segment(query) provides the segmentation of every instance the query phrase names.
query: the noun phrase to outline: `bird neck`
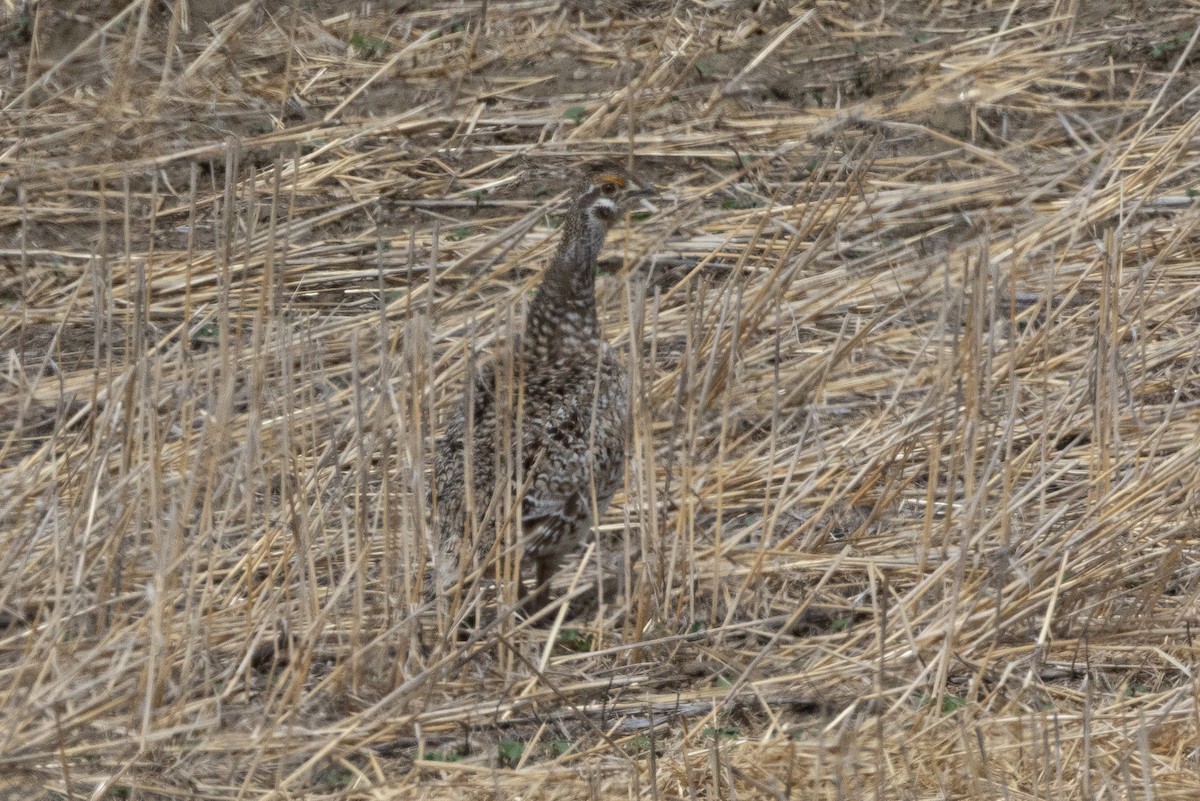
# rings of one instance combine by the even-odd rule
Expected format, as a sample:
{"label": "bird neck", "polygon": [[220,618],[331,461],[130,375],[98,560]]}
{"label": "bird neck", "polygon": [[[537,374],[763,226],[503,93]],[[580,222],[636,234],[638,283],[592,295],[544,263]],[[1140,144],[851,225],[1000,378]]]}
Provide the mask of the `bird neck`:
{"label": "bird neck", "polygon": [[595,303],[595,274],[599,252],[603,243],[607,228],[601,221],[590,218],[585,208],[578,204],[573,206],[564,221],[562,239],[542,279],[527,315],[524,348],[527,358],[538,362],[578,351],[593,351],[601,338]]}

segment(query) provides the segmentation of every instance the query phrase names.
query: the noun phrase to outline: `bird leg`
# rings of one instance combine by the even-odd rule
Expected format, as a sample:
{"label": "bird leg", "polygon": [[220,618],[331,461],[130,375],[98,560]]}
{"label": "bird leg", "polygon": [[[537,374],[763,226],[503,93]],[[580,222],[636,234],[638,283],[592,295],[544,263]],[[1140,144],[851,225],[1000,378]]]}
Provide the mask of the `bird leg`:
{"label": "bird leg", "polygon": [[527,614],[532,614],[546,607],[550,602],[551,580],[559,565],[559,557],[554,555],[548,555],[535,558],[535,582],[531,598],[522,581],[519,591],[519,604]]}
{"label": "bird leg", "polygon": [[539,610],[547,606],[550,601],[551,579],[557,566],[557,560],[553,557],[543,557],[537,561],[536,582],[535,608]]}

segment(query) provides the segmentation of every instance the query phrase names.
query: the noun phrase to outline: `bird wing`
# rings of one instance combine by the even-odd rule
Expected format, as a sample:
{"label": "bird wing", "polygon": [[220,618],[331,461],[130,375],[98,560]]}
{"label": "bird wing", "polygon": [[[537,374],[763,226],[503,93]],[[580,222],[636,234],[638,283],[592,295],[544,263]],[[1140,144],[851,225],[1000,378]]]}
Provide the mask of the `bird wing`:
{"label": "bird wing", "polygon": [[526,489],[522,509],[523,528],[527,537],[546,537],[552,539],[569,535],[592,521],[593,476],[598,483],[594,491],[602,509],[612,492],[609,461],[623,466],[624,428],[605,424],[603,411],[593,427],[593,410],[596,405],[591,381],[581,380],[528,420],[524,441]]}

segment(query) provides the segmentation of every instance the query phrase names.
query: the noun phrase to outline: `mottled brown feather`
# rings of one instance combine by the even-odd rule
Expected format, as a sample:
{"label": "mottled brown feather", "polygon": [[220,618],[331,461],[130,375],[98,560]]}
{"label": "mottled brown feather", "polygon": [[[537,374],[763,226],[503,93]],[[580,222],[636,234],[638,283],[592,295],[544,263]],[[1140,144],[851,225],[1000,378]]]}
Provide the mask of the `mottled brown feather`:
{"label": "mottled brown feather", "polygon": [[[437,445],[432,500],[438,548],[431,588],[438,593],[484,564],[493,553],[496,533],[495,519],[504,493],[513,491],[510,478],[519,474],[527,490],[521,500],[519,545],[525,557],[536,564],[540,604],[545,604],[548,579],[565,555],[581,546],[594,524],[594,512],[602,512],[622,481],[629,421],[629,379],[614,350],[603,340],[596,314],[594,284],[597,257],[609,227],[628,200],[646,194],[619,166],[599,163],[586,169],[581,188],[564,218],[561,241],[529,308],[523,334],[500,359],[484,362],[465,391]],[[521,455],[506,457],[504,442]],[[518,398],[521,411],[519,431],[516,423]]]}

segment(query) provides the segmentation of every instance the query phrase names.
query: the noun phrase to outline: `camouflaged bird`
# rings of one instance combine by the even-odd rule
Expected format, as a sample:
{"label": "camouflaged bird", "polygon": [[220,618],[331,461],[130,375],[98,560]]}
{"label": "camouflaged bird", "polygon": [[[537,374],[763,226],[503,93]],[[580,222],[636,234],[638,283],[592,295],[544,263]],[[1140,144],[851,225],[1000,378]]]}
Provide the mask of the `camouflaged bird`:
{"label": "camouflaged bird", "polygon": [[[432,590],[440,593],[481,566],[488,576],[495,557],[495,520],[503,514],[503,495],[523,487],[517,543],[525,562],[536,566],[535,609],[548,603],[550,579],[564,557],[582,543],[595,523],[593,511],[602,512],[622,481],[629,419],[629,376],[613,349],[602,337],[596,312],[594,284],[598,256],[610,226],[633,201],[654,193],[652,185],[640,185],[628,172],[611,162],[587,165],[581,185],[562,223],[562,238],[528,310],[523,334],[504,359],[484,363],[463,395],[437,446],[432,497],[437,545]],[[505,458],[506,442],[510,454],[519,446],[520,459]],[[523,583],[517,597],[526,597]]]}

